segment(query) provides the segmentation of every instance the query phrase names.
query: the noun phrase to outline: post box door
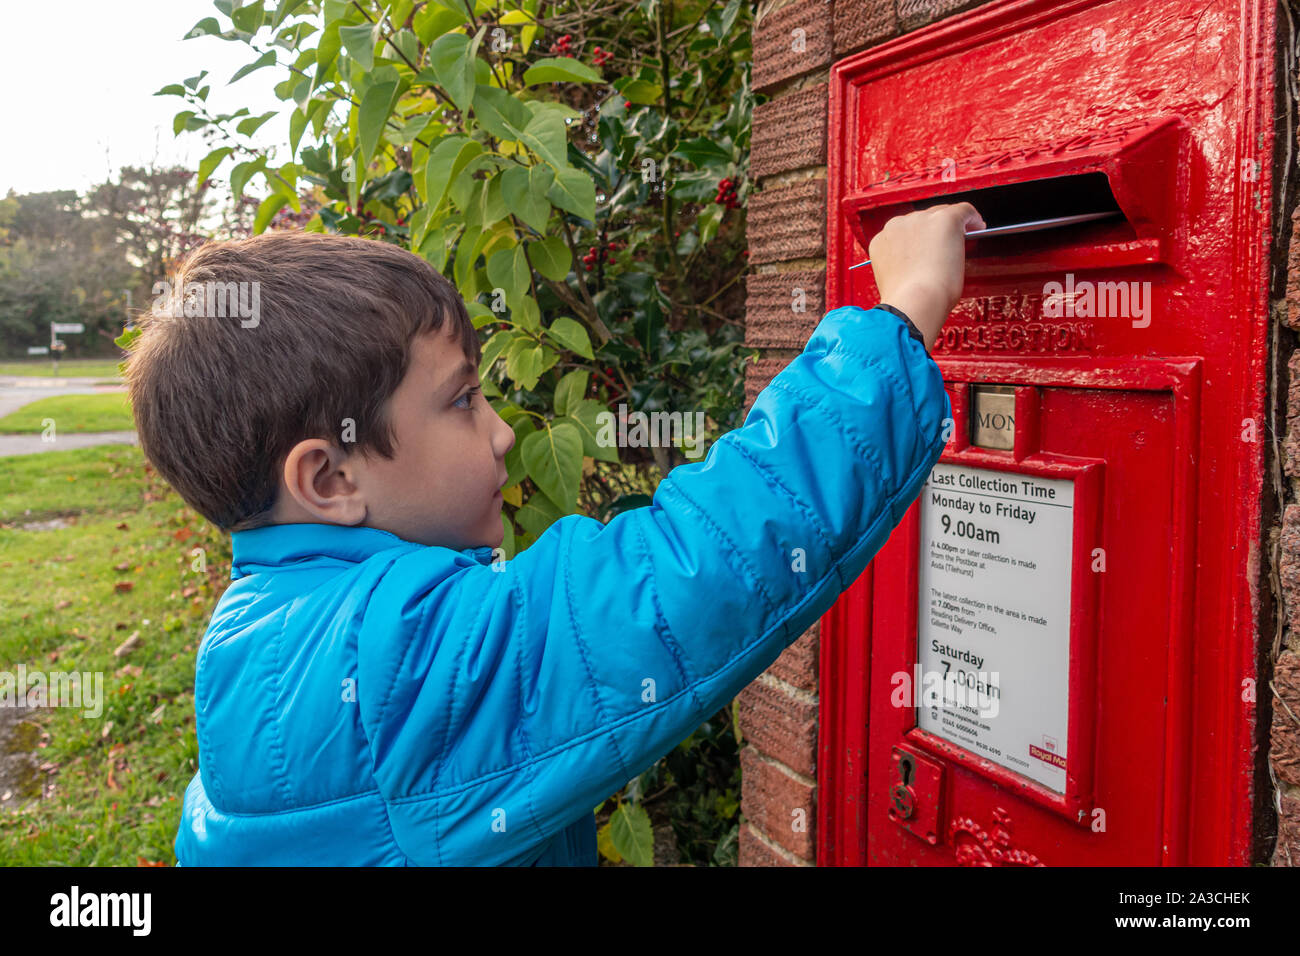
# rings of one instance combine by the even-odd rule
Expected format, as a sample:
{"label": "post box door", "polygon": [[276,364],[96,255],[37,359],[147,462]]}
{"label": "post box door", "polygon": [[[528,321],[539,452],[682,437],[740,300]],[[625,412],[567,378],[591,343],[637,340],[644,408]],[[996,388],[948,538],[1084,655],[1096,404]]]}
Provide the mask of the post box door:
{"label": "post box door", "polygon": [[[926,486],[874,564],[869,685],[867,856],[868,864],[1021,865],[1064,863],[1155,865],[1161,862],[1163,835],[1176,821],[1165,818],[1164,780],[1182,744],[1170,738],[1170,707],[1182,706],[1183,690],[1165,686],[1181,674],[1185,624],[1169,602],[1182,591],[1177,556],[1187,544],[1181,513],[1194,472],[1178,427],[1190,414],[1186,376],[1135,375],[1128,388],[1073,387],[1059,370],[1037,374],[1040,384],[1026,383],[1024,366],[982,364],[971,383],[959,368],[945,370],[954,410],[954,435]],[[933,707],[951,673],[950,696]],[[966,687],[965,707],[956,706],[956,687]]]}

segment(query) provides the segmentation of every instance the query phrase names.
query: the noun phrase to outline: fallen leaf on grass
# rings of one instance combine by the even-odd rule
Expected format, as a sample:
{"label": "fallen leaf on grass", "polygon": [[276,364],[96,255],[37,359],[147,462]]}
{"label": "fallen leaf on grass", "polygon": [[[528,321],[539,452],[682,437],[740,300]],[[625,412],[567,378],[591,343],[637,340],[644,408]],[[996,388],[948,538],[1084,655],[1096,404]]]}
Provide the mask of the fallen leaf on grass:
{"label": "fallen leaf on grass", "polygon": [[70,600],[66,599],[59,602],[55,605],[55,610],[62,610],[70,606],[74,603]]}
{"label": "fallen leaf on grass", "polygon": [[129,581],[119,581],[115,583],[115,590],[120,593],[128,592],[132,590],[135,582]]}
{"label": "fallen leaf on grass", "polygon": [[129,530],[128,522],[122,522],[115,526],[117,530]]}
{"label": "fallen leaf on grass", "polygon": [[123,562],[114,566],[114,570],[121,571],[128,571],[131,566],[129,562]]}

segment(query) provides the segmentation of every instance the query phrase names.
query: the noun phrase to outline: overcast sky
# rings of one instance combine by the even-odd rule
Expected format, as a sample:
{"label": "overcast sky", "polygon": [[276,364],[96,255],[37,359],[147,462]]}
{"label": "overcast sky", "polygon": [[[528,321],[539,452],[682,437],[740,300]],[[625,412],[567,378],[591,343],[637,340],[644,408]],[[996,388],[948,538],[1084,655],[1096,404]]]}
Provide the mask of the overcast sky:
{"label": "overcast sky", "polygon": [[[255,115],[274,109],[286,111],[263,125],[253,141],[259,145],[283,144],[276,161],[287,162],[287,105],[274,97],[273,86],[284,77],[283,67],[264,67],[226,88],[231,75],[258,56],[247,45],[207,36],[181,40],[197,21],[210,15],[226,23],[209,0],[46,0],[46,2],[4,3],[6,44],[0,62],[0,128],[5,131],[4,149],[0,149],[0,195],[68,189],[83,191],[127,166],[184,164],[193,171],[208,150],[199,131],[172,136],[172,117],[186,106],[180,97],[151,95],[157,90],[207,69],[212,89],[207,101],[211,113],[232,112],[245,105]],[[225,179],[230,163],[217,174]]]}

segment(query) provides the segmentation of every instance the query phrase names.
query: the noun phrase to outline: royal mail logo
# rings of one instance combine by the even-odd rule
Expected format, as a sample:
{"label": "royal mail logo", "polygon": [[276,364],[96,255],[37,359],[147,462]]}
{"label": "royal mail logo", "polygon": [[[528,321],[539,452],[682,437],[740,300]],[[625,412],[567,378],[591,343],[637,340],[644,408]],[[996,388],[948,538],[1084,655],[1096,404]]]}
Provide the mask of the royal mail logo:
{"label": "royal mail logo", "polygon": [[1030,744],[1029,752],[1032,757],[1064,770],[1066,767],[1066,761],[1064,757],[1035,746]]}

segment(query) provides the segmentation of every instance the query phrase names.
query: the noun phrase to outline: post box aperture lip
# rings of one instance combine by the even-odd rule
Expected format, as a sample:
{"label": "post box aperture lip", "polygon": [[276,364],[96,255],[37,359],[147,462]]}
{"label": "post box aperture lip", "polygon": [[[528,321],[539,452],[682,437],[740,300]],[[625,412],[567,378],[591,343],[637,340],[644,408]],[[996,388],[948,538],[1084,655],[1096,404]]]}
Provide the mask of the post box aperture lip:
{"label": "post box aperture lip", "polygon": [[1049,273],[1063,269],[1171,263],[1172,238],[1179,230],[1179,207],[1175,200],[1186,123],[1178,116],[1166,116],[1060,141],[966,158],[950,158],[922,170],[887,177],[845,193],[839,205],[862,250],[891,217],[929,206],[966,201],[975,206],[989,227],[1079,214],[1109,212],[1109,217],[1041,232],[973,239],[967,247],[968,277]]}

